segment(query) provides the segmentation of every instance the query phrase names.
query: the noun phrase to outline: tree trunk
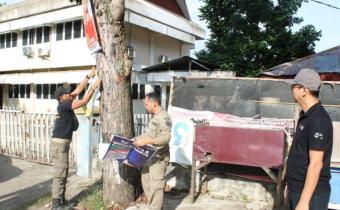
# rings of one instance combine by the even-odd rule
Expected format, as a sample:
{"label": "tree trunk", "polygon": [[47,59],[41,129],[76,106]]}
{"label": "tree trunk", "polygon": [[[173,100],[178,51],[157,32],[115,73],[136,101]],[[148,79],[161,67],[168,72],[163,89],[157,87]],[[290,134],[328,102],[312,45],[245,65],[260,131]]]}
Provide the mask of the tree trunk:
{"label": "tree trunk", "polygon": [[[102,135],[105,142],[110,142],[110,136],[113,134],[131,138],[134,134],[133,125],[133,116],[130,86],[132,62],[128,59],[126,37],[124,23],[124,11],[125,9],[124,0],[93,0],[95,14],[97,22],[99,35],[103,51],[97,54],[96,60],[97,64],[97,69],[102,80],[101,106]],[[120,203],[124,203],[134,201],[139,194],[140,184],[140,176],[137,170],[115,161],[104,161],[103,182],[103,195],[105,200],[114,201]]]}

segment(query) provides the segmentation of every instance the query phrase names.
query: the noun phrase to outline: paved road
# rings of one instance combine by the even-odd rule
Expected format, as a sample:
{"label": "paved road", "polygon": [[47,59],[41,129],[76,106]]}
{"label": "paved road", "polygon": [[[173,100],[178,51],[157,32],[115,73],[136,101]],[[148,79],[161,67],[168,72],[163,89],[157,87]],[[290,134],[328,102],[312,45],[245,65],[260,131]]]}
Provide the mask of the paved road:
{"label": "paved road", "polygon": [[17,209],[21,205],[30,201],[32,201],[49,192],[51,187],[52,179],[52,167],[40,164],[38,164],[18,159],[6,157],[7,156],[0,155],[0,209],[3,210]]}
{"label": "paved road", "polygon": [[[35,200],[51,191],[53,172],[53,168],[50,166],[34,163],[19,159],[6,157],[7,156],[0,155],[0,210],[15,210],[19,209],[18,207]],[[96,180],[83,178],[76,175],[74,171],[71,171],[68,179],[66,195],[66,199],[72,199],[77,196],[89,186],[93,184]]]}

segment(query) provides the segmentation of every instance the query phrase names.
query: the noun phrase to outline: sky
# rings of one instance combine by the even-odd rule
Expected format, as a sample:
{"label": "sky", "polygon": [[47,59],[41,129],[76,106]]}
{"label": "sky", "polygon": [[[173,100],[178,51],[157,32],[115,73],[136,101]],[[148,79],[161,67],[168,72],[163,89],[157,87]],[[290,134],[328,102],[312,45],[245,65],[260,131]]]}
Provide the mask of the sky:
{"label": "sky", "polygon": [[[318,52],[340,45],[340,24],[336,22],[340,20],[340,10],[335,9],[324,5],[319,4],[310,0],[305,0],[302,5],[297,14],[298,17],[302,17],[304,20],[301,24],[294,27],[294,30],[298,30],[300,28],[304,25],[311,24],[315,26],[317,30],[322,30],[322,36],[318,42],[316,42],[316,46],[315,51]],[[199,9],[203,4],[202,0],[186,0],[191,18],[195,22],[199,24],[202,28],[206,30],[207,34],[207,39],[209,36],[209,31],[207,27],[205,22],[199,19]],[[201,50],[205,48],[205,40],[195,42],[195,48],[192,52]],[[340,0],[318,0],[324,3],[333,5],[340,8]],[[23,0],[0,0],[1,3],[5,2],[9,4],[22,1]]]}

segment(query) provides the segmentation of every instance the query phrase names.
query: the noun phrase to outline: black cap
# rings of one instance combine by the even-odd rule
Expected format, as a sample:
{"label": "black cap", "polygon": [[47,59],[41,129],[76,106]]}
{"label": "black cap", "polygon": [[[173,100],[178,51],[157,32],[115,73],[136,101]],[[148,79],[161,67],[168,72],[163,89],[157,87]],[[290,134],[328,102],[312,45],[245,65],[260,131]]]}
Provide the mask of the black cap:
{"label": "black cap", "polygon": [[67,88],[66,88],[62,86],[59,87],[55,90],[54,95],[56,99],[60,99],[58,98],[62,96],[62,95],[70,93],[71,91],[69,87]]}

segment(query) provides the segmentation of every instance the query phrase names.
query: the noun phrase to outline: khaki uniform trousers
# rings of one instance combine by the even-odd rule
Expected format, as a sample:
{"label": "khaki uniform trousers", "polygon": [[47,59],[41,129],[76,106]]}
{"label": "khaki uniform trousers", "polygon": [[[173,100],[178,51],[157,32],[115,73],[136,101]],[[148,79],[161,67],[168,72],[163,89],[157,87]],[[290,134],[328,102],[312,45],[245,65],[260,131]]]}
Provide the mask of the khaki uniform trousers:
{"label": "khaki uniform trousers", "polygon": [[50,153],[52,158],[53,164],[54,173],[52,189],[52,198],[55,199],[60,199],[64,198],[66,187],[67,178],[69,166],[69,152],[70,144],[71,140],[66,139],[52,138],[52,141],[50,149]]}
{"label": "khaki uniform trousers", "polygon": [[142,184],[144,192],[148,200],[148,205],[150,210],[160,210],[162,209],[164,193],[165,181],[165,174],[167,166],[169,161],[169,157],[168,156],[160,158],[154,157],[155,159],[150,162],[151,163],[147,165],[142,168]]}

